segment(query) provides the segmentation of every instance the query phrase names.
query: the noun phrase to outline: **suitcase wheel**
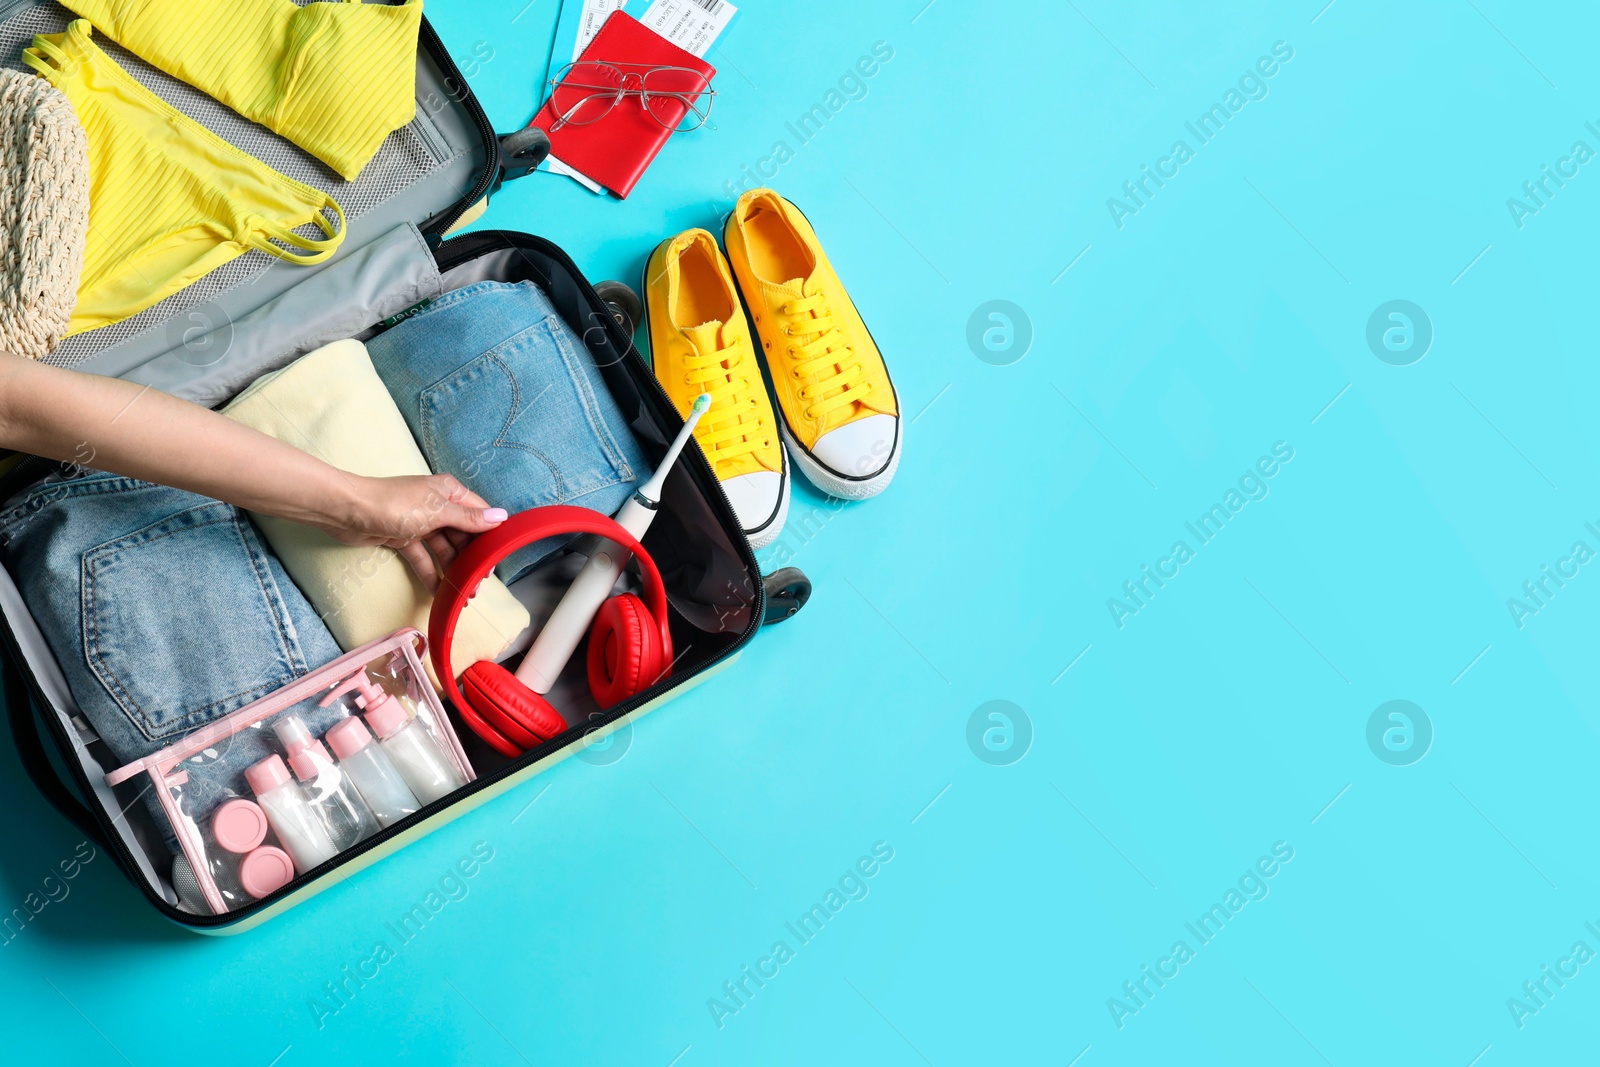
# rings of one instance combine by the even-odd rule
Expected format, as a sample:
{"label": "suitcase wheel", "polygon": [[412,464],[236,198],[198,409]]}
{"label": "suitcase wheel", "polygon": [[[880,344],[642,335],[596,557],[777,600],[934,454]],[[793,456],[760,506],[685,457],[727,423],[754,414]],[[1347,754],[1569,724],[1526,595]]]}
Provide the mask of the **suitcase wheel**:
{"label": "suitcase wheel", "polygon": [[607,305],[613,317],[626,334],[631,337],[643,319],[643,304],[637,293],[627,284],[617,281],[608,280],[598,284],[595,290],[597,294]]}
{"label": "suitcase wheel", "polygon": [[763,577],[766,599],[766,608],[762,625],[771,625],[789,619],[804,606],[811,594],[812,584],[802,571],[793,567],[785,567]]}
{"label": "suitcase wheel", "polygon": [[513,180],[524,176],[538,167],[550,153],[550,143],[544,131],[534,126],[529,126],[499,138],[502,161],[502,180]]}

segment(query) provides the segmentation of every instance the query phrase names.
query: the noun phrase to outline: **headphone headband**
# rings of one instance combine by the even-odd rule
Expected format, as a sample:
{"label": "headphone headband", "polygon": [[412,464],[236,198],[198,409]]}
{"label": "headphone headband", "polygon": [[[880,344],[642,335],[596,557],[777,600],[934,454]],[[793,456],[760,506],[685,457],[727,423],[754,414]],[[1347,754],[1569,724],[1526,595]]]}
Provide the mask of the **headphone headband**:
{"label": "headphone headband", "polygon": [[457,624],[470,596],[499,562],[523,547],[559,534],[580,533],[600,535],[627,550],[638,561],[644,588],[644,601],[659,628],[664,648],[670,648],[666,592],[657,567],[637,539],[612,519],[592,509],[569,505],[554,505],[530,509],[513,515],[491,530],[478,535],[460,552],[443,577],[429,616],[429,646],[436,675],[445,685],[459,713],[477,730],[476,718],[455,677],[450,653]]}

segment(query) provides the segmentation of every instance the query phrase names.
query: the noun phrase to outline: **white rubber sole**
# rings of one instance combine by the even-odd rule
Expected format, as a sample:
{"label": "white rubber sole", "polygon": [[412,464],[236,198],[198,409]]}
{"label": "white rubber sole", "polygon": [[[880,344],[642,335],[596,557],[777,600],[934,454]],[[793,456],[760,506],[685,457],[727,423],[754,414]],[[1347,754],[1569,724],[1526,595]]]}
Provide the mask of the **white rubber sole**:
{"label": "white rubber sole", "polygon": [[808,455],[791,434],[787,422],[780,413],[778,418],[781,438],[791,460],[814,486],[828,495],[847,500],[863,500],[876,495],[888,486],[899,466],[903,444],[903,428],[896,434],[896,442],[888,463],[880,472],[867,478],[850,478],[842,476],[823,465]]}
{"label": "white rubber sole", "polygon": [[786,522],[791,500],[791,465],[785,461],[779,504],[776,515],[766,526],[754,533],[746,531],[746,535],[753,550],[758,550],[765,547],[775,541],[781,533]]}

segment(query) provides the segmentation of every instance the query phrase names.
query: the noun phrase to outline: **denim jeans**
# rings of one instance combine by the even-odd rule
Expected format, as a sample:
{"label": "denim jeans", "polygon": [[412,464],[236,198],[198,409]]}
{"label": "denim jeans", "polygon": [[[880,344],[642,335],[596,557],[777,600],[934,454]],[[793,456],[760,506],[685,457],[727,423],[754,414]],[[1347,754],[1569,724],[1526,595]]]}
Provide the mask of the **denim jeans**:
{"label": "denim jeans", "polygon": [[[367,342],[368,354],[435,472],[450,473],[492,505],[515,512],[550,504],[580,505],[611,516],[631,495],[635,482],[647,476],[643,455],[585,346],[535,284],[484,281],[453,290]],[[519,551],[496,570],[509,583],[561,543],[551,538]]]}
{"label": "denim jeans", "polygon": [[[0,510],[0,552],[32,616],[50,645],[78,707],[121,765],[136,760],[292,681],[341,654],[331,635],[243,514],[233,506],[187,492],[102,472],[87,471],[62,480],[39,483]],[[261,730],[249,730],[224,745],[191,776],[189,812],[201,819],[225,792],[243,790],[243,768],[275,751]],[[303,715],[316,734],[346,713],[336,706]]]}

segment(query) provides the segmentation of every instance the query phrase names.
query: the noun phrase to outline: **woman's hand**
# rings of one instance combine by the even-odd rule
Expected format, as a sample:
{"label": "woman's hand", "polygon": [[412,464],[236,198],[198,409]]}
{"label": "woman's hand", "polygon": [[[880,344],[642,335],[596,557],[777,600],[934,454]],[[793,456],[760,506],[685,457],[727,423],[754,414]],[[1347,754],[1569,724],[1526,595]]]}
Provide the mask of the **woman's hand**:
{"label": "woman's hand", "polygon": [[355,546],[384,546],[394,549],[407,561],[430,592],[437,589],[442,574],[473,535],[492,529],[507,518],[506,510],[491,507],[449,474],[379,478],[349,476],[354,494],[348,513],[309,519],[310,523],[344,544]]}

